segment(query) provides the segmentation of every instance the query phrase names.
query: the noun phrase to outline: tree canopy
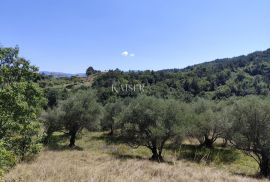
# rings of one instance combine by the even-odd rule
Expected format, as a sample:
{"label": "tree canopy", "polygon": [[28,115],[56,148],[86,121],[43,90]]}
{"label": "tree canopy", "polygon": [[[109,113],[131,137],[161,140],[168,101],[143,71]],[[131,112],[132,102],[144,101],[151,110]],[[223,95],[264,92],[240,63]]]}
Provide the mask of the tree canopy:
{"label": "tree canopy", "polygon": [[7,149],[13,152],[23,159],[28,154],[36,151],[36,137],[39,131],[39,115],[45,103],[44,95],[43,91],[36,82],[39,78],[38,69],[30,64],[28,61],[18,56],[19,50],[18,48],[0,48],[0,140]]}
{"label": "tree canopy", "polygon": [[77,133],[81,131],[81,130],[85,128],[89,130],[95,130],[99,128],[99,123],[102,116],[102,109],[98,103],[97,104],[96,99],[94,93],[90,90],[81,90],[75,93],[66,100],[62,101],[62,102],[59,107],[60,107],[60,111],[62,112],[60,116],[60,122],[62,122],[65,129],[69,132],[70,138],[70,142],[69,146],[74,148],[75,144],[75,141]]}
{"label": "tree canopy", "polygon": [[270,110],[269,99],[262,99],[258,97],[252,97],[246,98],[236,102],[231,112],[231,118],[233,122],[232,126],[231,137],[232,143],[238,148],[244,151],[251,156],[258,162],[260,169],[260,174],[265,177],[270,177],[270,131],[269,133],[270,125]]}
{"label": "tree canopy", "polygon": [[151,97],[140,97],[133,100],[130,104],[125,110],[120,118],[120,120],[122,127],[122,136],[130,145],[135,147],[140,146],[144,146],[150,149],[152,153],[151,160],[163,161],[162,152],[165,144],[168,140],[181,135],[183,131],[182,129],[184,121],[184,107],[176,102],[175,101],[158,99]]}

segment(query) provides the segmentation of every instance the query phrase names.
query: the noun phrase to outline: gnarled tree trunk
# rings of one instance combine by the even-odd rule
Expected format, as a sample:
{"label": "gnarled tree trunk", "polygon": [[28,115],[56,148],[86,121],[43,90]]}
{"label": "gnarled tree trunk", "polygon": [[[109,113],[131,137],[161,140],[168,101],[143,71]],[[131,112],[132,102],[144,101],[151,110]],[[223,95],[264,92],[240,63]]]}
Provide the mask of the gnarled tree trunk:
{"label": "gnarled tree trunk", "polygon": [[201,145],[201,147],[212,148],[213,148],[213,146],[214,140],[209,138],[206,134],[204,137],[204,141]]}
{"label": "gnarled tree trunk", "polygon": [[71,148],[75,146],[75,142],[76,138],[77,130],[74,130],[70,131],[69,135],[70,133],[70,142],[69,147]]}
{"label": "gnarled tree trunk", "polygon": [[159,152],[158,151],[156,146],[151,148],[152,154],[152,158],[151,156],[150,160],[161,162],[163,161],[163,158],[161,154],[163,153]]}
{"label": "gnarled tree trunk", "polygon": [[155,141],[150,142],[152,143],[152,146],[148,148],[150,148],[152,152],[152,157],[149,159],[151,160],[159,162],[163,162],[164,161],[162,155],[163,148],[165,144],[165,143],[168,139],[170,137],[166,137],[160,144],[161,145],[157,147],[157,142]]}
{"label": "gnarled tree trunk", "polygon": [[260,175],[264,177],[269,177],[270,175],[270,170],[269,165],[270,167],[269,161],[270,163],[269,157],[268,159],[267,155],[263,154],[261,160],[259,167],[260,167]]}
{"label": "gnarled tree trunk", "polygon": [[114,134],[114,129],[112,124],[110,127],[110,131],[109,136],[113,136]]}

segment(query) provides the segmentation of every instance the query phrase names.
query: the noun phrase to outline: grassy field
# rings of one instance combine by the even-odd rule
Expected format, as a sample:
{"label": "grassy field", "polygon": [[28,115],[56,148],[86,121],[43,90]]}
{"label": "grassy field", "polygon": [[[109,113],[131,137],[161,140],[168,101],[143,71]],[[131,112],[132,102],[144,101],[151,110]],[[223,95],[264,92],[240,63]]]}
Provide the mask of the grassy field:
{"label": "grassy field", "polygon": [[142,147],[134,149],[122,143],[117,138],[109,139],[104,133],[92,133],[84,132],[77,141],[77,148],[72,150],[67,149],[67,138],[59,134],[55,136],[49,147],[45,149],[32,161],[19,164],[7,174],[5,176],[5,181],[10,182],[18,181],[23,182],[38,182],[42,181],[51,182],[69,181],[71,182],[102,181],[182,181],[268,181],[266,180],[259,180],[254,177],[258,170],[257,164],[249,157],[239,151],[227,148],[217,147],[213,150],[201,149],[189,144],[182,145],[177,147],[168,144],[164,153],[165,163],[160,163],[152,162],[148,160],[151,155],[147,149]]}

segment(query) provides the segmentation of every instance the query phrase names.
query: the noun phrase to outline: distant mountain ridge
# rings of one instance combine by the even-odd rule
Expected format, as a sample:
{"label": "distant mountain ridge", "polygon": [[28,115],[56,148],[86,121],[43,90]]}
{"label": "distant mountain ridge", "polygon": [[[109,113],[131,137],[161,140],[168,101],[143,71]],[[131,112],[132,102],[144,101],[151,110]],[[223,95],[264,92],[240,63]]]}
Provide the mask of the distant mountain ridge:
{"label": "distant mountain ridge", "polygon": [[86,77],[86,74],[84,73],[70,74],[72,73],[55,72],[45,71],[40,71],[41,76],[42,75],[51,76],[58,78],[63,77],[70,77],[75,76],[82,77]]}
{"label": "distant mountain ridge", "polygon": [[227,65],[233,66],[237,65],[238,67],[239,65],[242,66],[251,63],[256,63],[264,61],[270,61],[270,47],[269,49],[262,51],[257,51],[250,53],[246,55],[237,56],[229,58],[220,58],[210,61],[208,61],[192,65],[188,66],[184,68],[178,68],[166,69],[158,70],[158,72],[183,72],[192,70],[197,68],[208,67],[212,67],[224,69],[225,68],[221,66],[229,66]]}

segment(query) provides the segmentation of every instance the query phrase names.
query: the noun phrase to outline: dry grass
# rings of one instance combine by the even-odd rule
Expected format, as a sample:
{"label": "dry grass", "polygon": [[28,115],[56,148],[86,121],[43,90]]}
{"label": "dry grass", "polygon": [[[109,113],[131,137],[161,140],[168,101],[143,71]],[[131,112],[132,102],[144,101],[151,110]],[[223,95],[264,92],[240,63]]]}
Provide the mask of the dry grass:
{"label": "dry grass", "polygon": [[176,160],[176,155],[171,155],[172,151],[165,151],[164,155],[167,163],[158,163],[149,161],[147,158],[151,155],[148,150],[144,148],[132,149],[125,145],[116,143],[110,144],[106,143],[102,137],[102,133],[84,133],[83,137],[78,140],[77,145],[82,147],[83,151],[73,150],[67,150],[65,147],[68,141],[64,140],[57,140],[57,145],[52,148],[44,150],[35,160],[29,163],[23,163],[19,164],[7,174],[5,175],[4,180],[7,182],[70,182],[113,181],[117,182],[126,181],[176,181],[231,181],[268,181],[266,180],[259,180],[252,178],[236,175],[232,173],[237,173],[254,174],[257,170],[252,160],[241,155],[238,160],[229,164],[215,165],[211,165],[203,163],[197,163],[185,160]]}
{"label": "dry grass", "polygon": [[5,181],[8,182],[18,181],[25,182],[69,182],[114,181],[120,182],[123,181],[151,181],[155,182],[162,181],[205,181],[209,182],[214,181],[257,181],[257,180],[240,176],[234,176],[222,171],[217,171],[216,169],[195,164],[190,162],[178,161],[172,164],[151,162],[147,160],[129,159],[118,159],[106,154],[101,154],[97,155],[97,153],[88,151],[45,151],[35,161],[30,164],[20,164],[17,166],[9,173],[5,177]]}

